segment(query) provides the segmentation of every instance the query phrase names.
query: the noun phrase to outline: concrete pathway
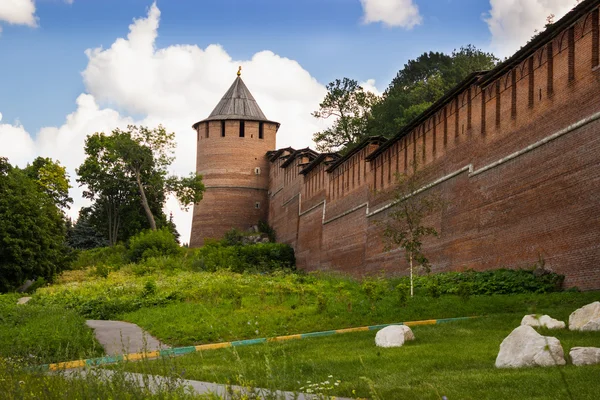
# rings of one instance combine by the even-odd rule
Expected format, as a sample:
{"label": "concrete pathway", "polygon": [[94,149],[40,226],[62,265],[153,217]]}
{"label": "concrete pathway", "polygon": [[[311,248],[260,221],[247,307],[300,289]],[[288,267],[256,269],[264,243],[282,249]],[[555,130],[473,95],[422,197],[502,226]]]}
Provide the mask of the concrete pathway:
{"label": "concrete pathway", "polygon": [[[310,394],[285,391],[272,391],[267,389],[257,388],[250,388],[232,385],[228,385],[204,382],[192,380],[175,379],[154,375],[148,375],[136,373],[120,372],[97,368],[91,369],[71,370],[59,372],[62,376],[70,378],[82,378],[89,374],[99,378],[110,379],[116,374],[124,374],[125,379],[135,383],[141,387],[146,388],[154,393],[158,391],[162,388],[168,388],[174,385],[181,386],[188,388],[191,393],[197,395],[214,394],[226,399],[230,399],[230,393],[245,394],[254,394],[259,396],[256,398],[274,398],[280,400],[321,400],[325,397]],[[348,398],[335,397],[336,400],[353,400]]]}
{"label": "concrete pathway", "polygon": [[151,351],[170,348],[171,347],[162,343],[135,324],[119,321],[87,320],[86,323],[90,328],[94,329],[96,338],[104,348],[106,355],[117,355],[147,351]]}

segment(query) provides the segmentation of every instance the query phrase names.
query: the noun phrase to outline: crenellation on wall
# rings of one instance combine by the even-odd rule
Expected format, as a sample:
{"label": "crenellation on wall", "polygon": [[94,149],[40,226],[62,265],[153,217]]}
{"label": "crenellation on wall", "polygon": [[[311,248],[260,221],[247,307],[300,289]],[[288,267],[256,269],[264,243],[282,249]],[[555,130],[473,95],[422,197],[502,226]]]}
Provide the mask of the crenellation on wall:
{"label": "crenellation on wall", "polygon": [[[299,266],[308,270],[329,269],[348,272],[359,276],[381,272],[404,273],[405,261],[401,251],[384,252],[380,222],[389,214],[395,173],[410,172],[415,159],[423,167],[428,167],[432,182],[426,191],[438,191],[446,201],[445,208],[428,219],[442,235],[425,243],[435,271],[530,266],[542,256],[549,268],[567,275],[567,285],[577,285],[584,289],[600,288],[600,268],[595,260],[600,259],[599,203],[595,200],[600,192],[600,134],[600,68],[594,68],[599,62],[598,1],[588,0],[493,71],[473,74],[392,139],[363,147],[351,155],[338,159],[325,169],[313,168],[299,180],[291,176],[271,200],[270,220],[277,231],[283,229],[283,240],[295,246]],[[298,174],[298,169],[290,169],[290,174]]]}

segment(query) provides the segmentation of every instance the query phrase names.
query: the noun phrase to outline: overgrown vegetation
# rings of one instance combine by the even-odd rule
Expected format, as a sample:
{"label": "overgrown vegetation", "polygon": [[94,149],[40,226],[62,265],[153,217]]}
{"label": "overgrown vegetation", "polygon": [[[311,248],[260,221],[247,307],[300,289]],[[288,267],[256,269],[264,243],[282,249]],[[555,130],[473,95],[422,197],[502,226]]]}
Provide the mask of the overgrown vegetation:
{"label": "overgrown vegetation", "polygon": [[[122,319],[137,323],[169,344],[183,345],[289,334],[364,325],[420,319],[481,315],[523,309],[523,302],[544,300],[529,297],[528,293],[547,293],[558,289],[562,277],[552,273],[538,274],[531,270],[500,270],[481,273],[471,271],[422,276],[415,278],[415,292],[424,299],[408,299],[408,277],[370,278],[360,281],[347,277],[335,275],[292,273],[294,258],[292,249],[285,245],[270,243],[241,246],[230,246],[216,242],[199,249],[189,250],[177,255],[150,257],[137,263],[129,263],[130,248],[115,248],[113,253],[107,250],[97,249],[81,253],[78,263],[94,266],[64,273],[56,285],[38,290],[32,300],[34,304],[66,307],[89,319]],[[485,295],[521,292],[521,297],[501,297],[492,303]],[[153,247],[142,246],[139,255]],[[161,235],[158,230],[150,235]]]}
{"label": "overgrown vegetation", "polygon": [[274,243],[261,243],[250,245],[228,245],[222,242],[215,242],[207,244],[193,253],[196,260],[196,265],[200,270],[207,271],[228,270],[234,272],[273,272],[279,270],[290,270],[295,269],[295,257],[293,249],[288,244]]}

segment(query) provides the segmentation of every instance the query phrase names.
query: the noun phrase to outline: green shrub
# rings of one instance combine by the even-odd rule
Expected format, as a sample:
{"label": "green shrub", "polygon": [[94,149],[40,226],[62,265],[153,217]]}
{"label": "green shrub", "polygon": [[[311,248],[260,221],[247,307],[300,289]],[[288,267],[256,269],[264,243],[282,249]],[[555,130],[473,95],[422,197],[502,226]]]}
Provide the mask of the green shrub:
{"label": "green shrub", "polygon": [[190,265],[204,271],[214,271],[225,269],[235,272],[270,272],[283,269],[295,269],[295,259],[294,250],[289,245],[277,243],[263,243],[241,246],[228,246],[218,243],[209,243],[198,250],[195,256],[195,260],[190,260]]}
{"label": "green shrub", "polygon": [[167,228],[163,228],[155,231],[144,231],[136,235],[131,238],[129,244],[128,259],[132,262],[138,262],[152,257],[156,257],[181,254],[181,250],[173,234]]}
{"label": "green shrub", "polygon": [[428,283],[426,288],[429,296],[435,298],[439,298],[441,295],[441,289],[439,283],[437,279],[433,279]]}
{"label": "green shrub", "polygon": [[94,276],[103,278],[107,278],[109,276],[110,272],[110,268],[107,266],[103,264],[99,264],[94,267],[91,271],[91,275]]}
{"label": "green shrub", "polygon": [[276,233],[274,229],[266,222],[264,221],[260,221],[258,225],[259,232],[263,233],[267,235],[270,242],[276,242]]}
{"label": "green shrub", "polygon": [[224,234],[224,236],[222,240],[222,244],[226,246],[237,246],[242,245],[243,241],[243,238],[247,235],[241,231],[235,228],[232,228]]}
{"label": "green shrub", "polygon": [[470,298],[471,292],[471,283],[469,282],[460,282],[458,286],[457,293],[460,298],[466,301]]}
{"label": "green shrub", "polygon": [[82,251],[79,252],[77,257],[70,267],[73,269],[81,269],[101,265],[109,266],[117,269],[121,266],[127,263],[126,249],[124,245],[119,244],[111,247],[105,247]]}
{"label": "green shrub", "polygon": [[408,300],[409,296],[409,291],[410,289],[408,285],[401,283],[396,286],[396,288],[398,292],[398,302],[401,307],[405,306]]}
{"label": "green shrub", "polygon": [[[512,294],[537,293],[547,293],[561,290],[564,276],[554,273],[536,274],[533,269],[498,269],[487,271],[478,271],[468,270],[464,272],[452,272],[421,276],[415,277],[415,290],[423,294],[432,295],[438,295],[449,294],[459,295],[464,298],[473,295]],[[399,281],[406,284],[409,278],[403,277]]]}
{"label": "green shrub", "polygon": [[382,299],[388,290],[388,282],[383,279],[376,279],[366,278],[362,284],[362,288],[369,299],[373,303],[374,303]]}

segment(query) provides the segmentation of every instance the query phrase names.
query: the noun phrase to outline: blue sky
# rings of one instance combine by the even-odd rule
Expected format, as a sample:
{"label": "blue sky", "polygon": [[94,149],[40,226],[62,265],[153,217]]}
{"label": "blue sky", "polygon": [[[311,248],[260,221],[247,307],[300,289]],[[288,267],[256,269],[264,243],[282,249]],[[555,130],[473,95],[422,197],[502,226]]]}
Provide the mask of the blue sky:
{"label": "blue sky", "polygon": [[[338,77],[347,76],[360,80],[374,79],[382,90],[407,60],[429,50],[448,51],[469,43],[488,48],[491,36],[482,15],[489,10],[489,3],[479,0],[420,0],[418,4],[424,23],[410,30],[385,26],[380,23],[362,24],[363,9],[359,0],[219,0],[185,1],[157,1],[162,14],[157,47],[163,47],[176,44],[195,44],[202,48],[215,43],[221,44],[234,59],[245,59],[262,50],[270,50],[277,54],[296,60],[320,82],[324,84]],[[133,18],[143,16],[152,2],[145,0],[77,0],[70,4],[57,0],[41,0],[36,3],[39,27],[35,28],[17,25],[4,25],[0,41],[0,52],[3,56],[0,66],[0,86],[5,96],[0,96],[0,111],[5,122],[18,120],[29,132],[36,132],[43,126],[60,124],[66,114],[73,111],[75,98],[85,90],[80,74],[85,68],[88,60],[83,51],[93,47],[109,47],[117,37],[124,37]]]}
{"label": "blue sky", "polygon": [[[469,43],[502,57],[509,56],[529,39],[536,28],[543,27],[547,15],[554,13],[559,18],[574,5],[575,0],[179,0],[29,0],[0,0],[0,154],[14,164],[23,166],[38,156],[50,157],[62,163],[70,175],[74,204],[69,214],[76,218],[79,208],[87,204],[76,181],[76,169],[84,160],[83,144],[87,135],[135,124],[152,127],[161,124],[176,134],[177,148],[171,172],[185,176],[195,169],[196,137],[190,125],[207,116],[233,81],[239,65],[243,66],[242,77],[267,117],[281,123],[277,136],[277,147],[314,147],[311,135],[332,123],[311,117],[326,93],[325,85],[336,78],[349,77],[358,80],[366,89],[379,94],[408,60],[428,51],[451,51]],[[181,210],[173,199],[168,199],[165,210],[173,213],[184,243],[189,235],[191,215]]]}

